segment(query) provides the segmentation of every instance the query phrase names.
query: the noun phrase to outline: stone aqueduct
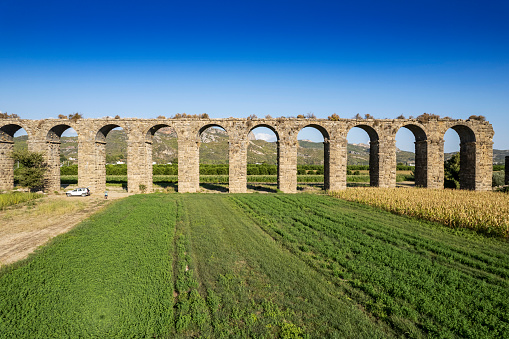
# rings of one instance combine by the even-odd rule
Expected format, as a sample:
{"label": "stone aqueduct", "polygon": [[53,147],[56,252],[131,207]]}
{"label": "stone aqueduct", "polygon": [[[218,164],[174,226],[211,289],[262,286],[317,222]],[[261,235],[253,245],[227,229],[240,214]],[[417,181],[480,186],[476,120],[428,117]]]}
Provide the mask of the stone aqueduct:
{"label": "stone aqueduct", "polygon": [[415,171],[416,185],[435,189],[444,188],[444,133],[450,128],[454,129],[460,137],[460,184],[462,189],[477,190],[491,190],[493,142],[493,129],[489,122],[474,120],[435,119],[421,122],[414,119],[342,119],[335,121],[320,119],[168,119],[143,119],[129,118],[123,119],[104,118],[72,120],[60,119],[30,120],[26,119],[0,119],[0,190],[12,189],[14,180],[13,171],[14,164],[9,155],[13,148],[13,136],[21,127],[28,133],[28,146],[30,150],[44,152],[50,169],[47,174],[47,191],[60,189],[60,138],[65,129],[72,128],[78,133],[78,185],[89,186],[93,193],[105,191],[106,180],[105,165],[105,146],[107,133],[118,126],[125,130],[128,138],[127,148],[128,191],[138,193],[141,185],[145,185],[148,191],[152,191],[152,140],[155,132],[162,127],[170,127],[175,130],[178,140],[178,192],[195,192],[199,190],[199,158],[200,134],[209,127],[222,127],[229,135],[229,191],[233,193],[247,192],[247,160],[248,134],[252,129],[263,126],[273,130],[277,137],[278,187],[283,192],[297,192],[297,135],[303,127],[313,127],[319,130],[324,138],[324,173],[325,189],[340,190],[346,188],[347,144],[347,134],[352,127],[359,127],[366,131],[370,138],[370,182],[372,186],[385,187],[396,187],[396,134],[401,127],[409,129],[415,137],[416,166]]}

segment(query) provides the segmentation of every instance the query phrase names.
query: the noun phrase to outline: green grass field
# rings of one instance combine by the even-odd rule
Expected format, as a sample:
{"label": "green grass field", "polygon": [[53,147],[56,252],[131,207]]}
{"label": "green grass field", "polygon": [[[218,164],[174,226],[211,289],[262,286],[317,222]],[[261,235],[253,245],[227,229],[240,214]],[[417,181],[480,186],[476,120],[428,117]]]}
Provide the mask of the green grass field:
{"label": "green grass field", "polygon": [[509,337],[509,246],[507,241],[483,236],[464,230],[454,230],[435,224],[398,216],[369,207],[323,195],[299,194],[154,194],[133,196],[117,202],[42,248],[27,260],[2,269],[0,273],[0,337],[109,337],[113,338],[140,337],[249,337],[268,338],[329,337],[344,338],[413,337],[451,337],[494,338]]}

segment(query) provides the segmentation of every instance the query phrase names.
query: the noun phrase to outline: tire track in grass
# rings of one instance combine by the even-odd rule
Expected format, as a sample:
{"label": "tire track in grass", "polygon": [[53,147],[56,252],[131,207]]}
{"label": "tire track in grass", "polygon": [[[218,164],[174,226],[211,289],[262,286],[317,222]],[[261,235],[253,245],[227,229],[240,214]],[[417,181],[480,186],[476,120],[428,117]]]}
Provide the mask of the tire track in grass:
{"label": "tire track in grass", "polygon": [[26,261],[7,267],[0,272],[0,338],[98,337],[112,338],[168,336],[172,333],[173,316],[172,279],[172,249],[175,223],[175,201],[157,196],[139,195],[115,202],[102,211],[83,222],[72,230],[55,238],[47,245],[40,249]]}
{"label": "tire track in grass", "polygon": [[199,287],[191,255],[191,248],[189,238],[189,218],[187,208],[184,206],[182,196],[176,197],[177,211],[174,263],[175,281],[175,289],[176,302],[174,307],[175,315],[175,330],[178,335],[188,337],[202,336],[209,337],[212,333],[209,310],[204,298],[199,292],[198,287]]}
{"label": "tire track in grass", "polygon": [[388,328],[383,326],[379,327],[350,301],[337,289],[299,259],[283,249],[261,230],[240,208],[230,201],[227,195],[184,195],[184,205],[188,210],[191,245],[191,255],[198,271],[201,290],[207,291],[207,300],[211,313],[211,319],[215,336],[257,337],[298,337],[308,335],[315,337],[381,337]]}

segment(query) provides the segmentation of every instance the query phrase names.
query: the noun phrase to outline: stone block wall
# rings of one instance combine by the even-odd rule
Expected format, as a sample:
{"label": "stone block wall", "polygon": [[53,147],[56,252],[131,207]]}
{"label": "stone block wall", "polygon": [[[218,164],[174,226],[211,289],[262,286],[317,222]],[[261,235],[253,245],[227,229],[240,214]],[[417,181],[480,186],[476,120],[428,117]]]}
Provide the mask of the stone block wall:
{"label": "stone block wall", "polygon": [[0,141],[0,191],[12,190],[14,186],[14,173],[13,169],[15,164],[13,159],[10,156],[13,150],[14,143],[11,141]]}
{"label": "stone block wall", "polygon": [[297,191],[297,135],[302,128],[313,127],[319,130],[324,137],[324,189],[337,190],[346,188],[347,134],[351,128],[359,127],[365,130],[370,138],[370,182],[372,186],[391,187],[396,186],[396,154],[395,135],[400,128],[407,128],[412,131],[415,137],[416,167],[416,185],[436,189],[443,188],[444,178],[444,133],[452,127],[460,137],[461,167],[461,188],[475,190],[491,190],[493,129],[487,121],[442,119],[425,121],[413,119],[343,119],[336,121],[317,119],[138,119],[82,119],[75,121],[64,119],[29,120],[23,119],[0,119],[0,190],[13,188],[13,160],[8,156],[12,151],[14,133],[21,128],[25,129],[29,137],[29,149],[44,152],[49,168],[46,179],[48,191],[58,190],[60,186],[59,150],[61,134],[68,128],[73,128],[78,133],[78,182],[80,186],[89,186],[94,194],[106,190],[105,154],[106,136],[114,127],[122,127],[128,135],[127,163],[128,169],[128,191],[137,193],[144,185],[148,192],[152,191],[152,136],[159,128],[170,127],[175,130],[178,140],[178,192],[199,192],[199,158],[200,136],[207,127],[216,126],[226,129],[229,137],[230,192],[241,193],[247,191],[247,150],[249,143],[248,136],[251,130],[259,126],[270,128],[277,135],[278,187],[282,192],[293,193]]}

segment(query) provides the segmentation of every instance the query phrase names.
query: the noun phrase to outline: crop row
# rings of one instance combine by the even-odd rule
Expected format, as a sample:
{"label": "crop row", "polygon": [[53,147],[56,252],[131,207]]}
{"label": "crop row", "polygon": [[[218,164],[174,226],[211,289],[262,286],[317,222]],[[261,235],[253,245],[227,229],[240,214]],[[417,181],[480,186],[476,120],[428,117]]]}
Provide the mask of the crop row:
{"label": "crop row", "polygon": [[471,239],[446,233],[446,229],[374,211],[373,208],[320,196],[295,195],[257,196],[231,196],[241,209],[246,210],[262,229],[278,242],[344,290],[347,295],[361,304],[368,311],[403,335],[411,337],[507,337],[509,333],[509,255],[505,242],[473,235]]}
{"label": "crop row", "polygon": [[343,191],[331,192],[332,196],[350,201],[354,201],[378,207],[397,214],[406,215],[442,223],[453,228],[468,228],[480,232],[509,238],[509,195],[493,192],[480,192],[461,190],[432,190],[421,188],[401,188],[391,189],[369,188],[352,188]]}

